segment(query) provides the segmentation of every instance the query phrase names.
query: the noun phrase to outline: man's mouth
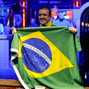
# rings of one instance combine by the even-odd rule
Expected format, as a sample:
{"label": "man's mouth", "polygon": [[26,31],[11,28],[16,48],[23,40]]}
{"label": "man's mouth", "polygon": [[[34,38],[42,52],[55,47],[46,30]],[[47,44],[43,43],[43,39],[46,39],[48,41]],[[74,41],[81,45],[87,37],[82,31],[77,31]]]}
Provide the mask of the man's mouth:
{"label": "man's mouth", "polygon": [[41,20],[42,22],[46,20]]}
{"label": "man's mouth", "polygon": [[47,19],[40,19],[41,21],[45,21]]}

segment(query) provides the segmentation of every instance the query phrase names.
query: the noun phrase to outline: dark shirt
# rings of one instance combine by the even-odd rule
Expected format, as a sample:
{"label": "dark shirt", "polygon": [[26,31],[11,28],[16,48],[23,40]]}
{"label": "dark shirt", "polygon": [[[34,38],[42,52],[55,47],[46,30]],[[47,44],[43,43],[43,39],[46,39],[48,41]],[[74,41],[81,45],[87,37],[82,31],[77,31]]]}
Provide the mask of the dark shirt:
{"label": "dark shirt", "polygon": [[39,26],[35,23],[33,24],[29,24],[28,28],[29,27],[37,27]]}
{"label": "dark shirt", "polygon": [[21,10],[22,10],[21,6],[17,4],[14,5],[10,8],[13,9],[14,14],[21,14]]}

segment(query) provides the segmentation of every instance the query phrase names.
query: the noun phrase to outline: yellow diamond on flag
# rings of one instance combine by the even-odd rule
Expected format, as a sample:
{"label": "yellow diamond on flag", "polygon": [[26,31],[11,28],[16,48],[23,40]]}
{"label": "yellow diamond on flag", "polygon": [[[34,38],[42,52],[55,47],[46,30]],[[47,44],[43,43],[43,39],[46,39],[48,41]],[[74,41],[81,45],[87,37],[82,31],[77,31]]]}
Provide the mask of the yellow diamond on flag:
{"label": "yellow diamond on flag", "polygon": [[[68,68],[74,67],[67,57],[52,43],[39,31],[35,32],[34,32],[23,37],[20,37],[19,40],[19,50],[18,57],[22,57],[22,56],[21,52],[22,48],[24,45],[30,48],[31,47],[32,47],[31,45],[23,44],[23,42],[27,40],[32,38],[36,38],[41,40],[46,43],[49,47],[51,51],[52,56],[52,60],[51,62],[48,58],[47,60],[48,57],[43,54],[42,54],[43,56],[42,57],[46,58],[46,59],[49,63],[50,65],[46,70],[41,73],[37,73],[30,70],[24,65],[24,67],[26,71],[31,77],[35,78],[47,76],[60,71],[65,69]],[[34,48],[32,49],[36,49],[38,53],[41,53],[40,51],[33,47]]]}

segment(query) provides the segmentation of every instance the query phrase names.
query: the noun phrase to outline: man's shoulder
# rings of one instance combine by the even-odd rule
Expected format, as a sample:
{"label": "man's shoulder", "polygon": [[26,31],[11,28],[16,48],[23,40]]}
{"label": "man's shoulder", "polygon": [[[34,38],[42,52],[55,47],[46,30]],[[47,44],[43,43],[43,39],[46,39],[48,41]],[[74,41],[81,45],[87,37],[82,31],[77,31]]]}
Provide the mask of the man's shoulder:
{"label": "man's shoulder", "polygon": [[70,23],[70,20],[66,19],[64,19],[64,22],[66,22]]}
{"label": "man's shoulder", "polygon": [[51,26],[57,26],[53,24],[52,24]]}
{"label": "man's shoulder", "polygon": [[59,19],[55,19],[52,21],[59,21]]}
{"label": "man's shoulder", "polygon": [[58,19],[54,19],[53,22],[54,23],[58,23],[60,21]]}

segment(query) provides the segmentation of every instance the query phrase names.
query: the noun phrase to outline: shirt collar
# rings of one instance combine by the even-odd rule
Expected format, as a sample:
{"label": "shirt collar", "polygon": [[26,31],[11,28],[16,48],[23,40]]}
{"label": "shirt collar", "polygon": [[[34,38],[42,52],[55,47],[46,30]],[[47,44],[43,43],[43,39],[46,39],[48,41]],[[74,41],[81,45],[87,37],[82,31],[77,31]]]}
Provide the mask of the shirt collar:
{"label": "shirt collar", "polygon": [[[52,26],[52,24],[50,20],[46,25],[47,26]],[[43,27],[42,24],[41,27]]]}

